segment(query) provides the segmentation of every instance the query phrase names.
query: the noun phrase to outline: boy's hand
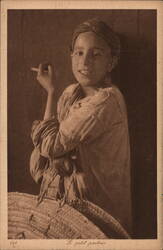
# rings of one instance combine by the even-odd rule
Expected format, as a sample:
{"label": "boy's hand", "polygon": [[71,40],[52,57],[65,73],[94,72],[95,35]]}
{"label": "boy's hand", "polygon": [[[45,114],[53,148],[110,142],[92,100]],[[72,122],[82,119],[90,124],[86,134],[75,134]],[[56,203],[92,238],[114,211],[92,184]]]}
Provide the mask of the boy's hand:
{"label": "boy's hand", "polygon": [[31,68],[32,71],[36,71],[38,72],[37,75],[37,79],[41,86],[46,90],[48,94],[54,92],[53,74],[52,66],[50,64],[46,63],[43,63],[39,64],[38,70],[37,68]]}
{"label": "boy's hand", "polygon": [[72,163],[68,157],[61,157],[63,158],[55,159],[54,158],[53,163],[55,168],[57,172],[60,176],[67,176],[71,175],[73,170],[73,166]]}

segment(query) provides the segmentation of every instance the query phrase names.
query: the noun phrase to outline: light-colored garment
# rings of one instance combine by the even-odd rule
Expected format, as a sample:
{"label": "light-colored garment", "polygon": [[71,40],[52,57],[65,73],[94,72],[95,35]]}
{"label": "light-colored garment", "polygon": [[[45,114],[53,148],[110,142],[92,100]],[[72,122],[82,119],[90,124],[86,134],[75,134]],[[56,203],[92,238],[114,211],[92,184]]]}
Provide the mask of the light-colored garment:
{"label": "light-colored garment", "polygon": [[58,103],[58,116],[57,114],[58,124],[55,118],[38,122],[33,126],[32,135],[33,143],[39,150],[43,158],[53,159],[59,157],[72,150],[77,149],[77,160],[81,168],[84,175],[84,181],[88,191],[90,200],[113,215],[131,233],[131,212],[130,159],[130,150],[128,130],[128,124],[125,103],[122,95],[118,88],[114,86],[102,89],[92,96],[81,98],[78,94],[80,88],[80,84],[72,84],[64,91]]}

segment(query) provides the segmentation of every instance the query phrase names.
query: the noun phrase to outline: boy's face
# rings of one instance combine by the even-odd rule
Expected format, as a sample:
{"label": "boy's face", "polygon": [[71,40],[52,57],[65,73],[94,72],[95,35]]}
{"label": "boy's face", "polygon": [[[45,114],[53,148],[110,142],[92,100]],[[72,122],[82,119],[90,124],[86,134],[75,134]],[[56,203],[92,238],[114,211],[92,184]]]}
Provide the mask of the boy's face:
{"label": "boy's face", "polygon": [[71,56],[72,56],[72,70],[75,77],[80,84],[84,86],[100,86],[100,84],[105,77],[107,72],[111,72],[112,68],[112,59],[111,50],[110,48],[104,40],[98,36],[93,32],[84,32],[86,33],[81,33],[77,38],[74,45],[74,49]]}

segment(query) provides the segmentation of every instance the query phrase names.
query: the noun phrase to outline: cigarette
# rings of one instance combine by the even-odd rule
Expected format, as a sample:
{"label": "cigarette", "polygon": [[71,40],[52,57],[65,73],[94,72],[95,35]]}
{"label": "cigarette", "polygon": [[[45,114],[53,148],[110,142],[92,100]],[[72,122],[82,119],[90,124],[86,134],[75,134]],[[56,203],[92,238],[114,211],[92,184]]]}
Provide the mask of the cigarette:
{"label": "cigarette", "polygon": [[39,69],[34,67],[31,67],[31,70],[37,72],[39,71]]}
{"label": "cigarette", "polygon": [[[39,69],[34,67],[31,67],[31,70],[37,72],[39,72]],[[46,70],[45,68],[44,72],[48,72],[47,68]]]}

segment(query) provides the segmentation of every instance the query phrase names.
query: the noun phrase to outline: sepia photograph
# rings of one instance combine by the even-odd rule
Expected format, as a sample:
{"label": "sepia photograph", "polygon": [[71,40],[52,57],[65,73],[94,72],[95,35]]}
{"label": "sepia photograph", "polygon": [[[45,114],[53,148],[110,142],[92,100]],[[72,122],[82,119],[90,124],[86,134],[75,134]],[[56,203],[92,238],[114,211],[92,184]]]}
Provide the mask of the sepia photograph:
{"label": "sepia photograph", "polygon": [[[6,194],[7,206],[7,240],[12,242],[11,248],[16,248],[17,242],[25,240],[67,240],[67,249],[71,249],[71,240],[78,240],[75,249],[107,249],[103,242],[110,240],[158,240],[158,161],[157,157],[158,149],[157,133],[158,123],[157,110],[158,106],[157,97],[158,82],[157,73],[157,47],[158,13],[157,9],[139,8],[126,9],[96,8],[79,8],[33,9],[11,8],[7,9],[7,114],[7,159],[7,190]],[[96,242],[95,246],[87,244],[89,239]],[[42,249],[33,247],[28,249]]]}

